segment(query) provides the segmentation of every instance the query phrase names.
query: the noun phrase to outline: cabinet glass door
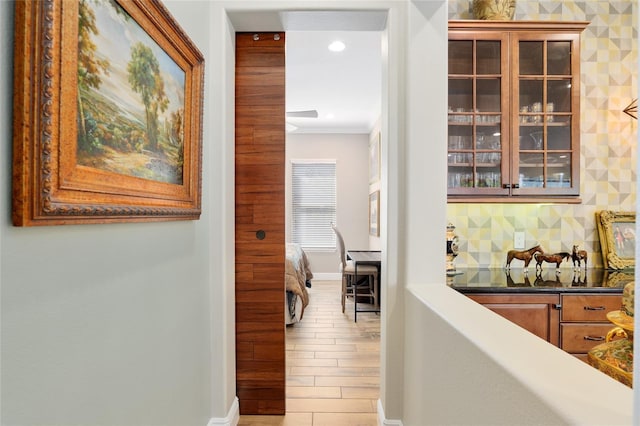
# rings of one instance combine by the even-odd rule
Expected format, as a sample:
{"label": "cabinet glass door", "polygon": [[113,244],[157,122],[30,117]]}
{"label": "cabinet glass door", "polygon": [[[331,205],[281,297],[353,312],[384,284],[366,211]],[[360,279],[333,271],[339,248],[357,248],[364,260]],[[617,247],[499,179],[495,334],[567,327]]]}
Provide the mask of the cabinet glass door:
{"label": "cabinet glass door", "polygon": [[448,61],[449,70],[448,145],[448,191],[449,195],[486,193],[490,194],[504,194],[503,183],[504,176],[503,163],[503,129],[504,121],[502,97],[505,81],[502,61],[504,41],[499,38],[491,40],[454,39],[449,40]]}
{"label": "cabinet glass door", "polygon": [[572,140],[573,119],[575,112],[572,103],[573,90],[579,90],[573,76],[572,51],[574,45],[571,40],[540,39],[535,41],[521,34],[516,44],[518,55],[516,87],[514,93],[517,97],[514,103],[520,109],[514,114],[517,118],[517,150],[514,154],[513,163],[513,172],[516,179],[514,194],[535,194],[556,195],[577,193],[578,177],[573,174],[575,157],[579,152]]}

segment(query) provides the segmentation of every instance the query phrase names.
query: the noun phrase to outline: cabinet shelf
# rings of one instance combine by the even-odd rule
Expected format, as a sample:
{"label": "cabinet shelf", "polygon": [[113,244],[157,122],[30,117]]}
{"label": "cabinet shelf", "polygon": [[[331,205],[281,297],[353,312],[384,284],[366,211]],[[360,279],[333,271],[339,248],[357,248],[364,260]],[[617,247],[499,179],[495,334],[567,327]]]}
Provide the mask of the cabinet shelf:
{"label": "cabinet shelf", "polygon": [[526,128],[527,127],[542,127],[544,123],[548,127],[571,127],[571,124],[567,122],[549,121],[543,122],[545,121],[541,121],[538,123],[529,122],[527,123],[521,123],[523,122],[518,123],[520,127]]}
{"label": "cabinet shelf", "polygon": [[519,164],[520,168],[541,168],[546,167],[547,169],[560,168],[565,168],[568,166],[564,164],[552,163],[547,163],[546,165],[543,163],[522,163],[522,162]]}
{"label": "cabinet shelf", "polygon": [[[501,166],[501,163],[475,163],[475,167],[480,168],[496,168]],[[474,166],[474,163],[449,163],[447,164],[451,167],[470,168]]]}

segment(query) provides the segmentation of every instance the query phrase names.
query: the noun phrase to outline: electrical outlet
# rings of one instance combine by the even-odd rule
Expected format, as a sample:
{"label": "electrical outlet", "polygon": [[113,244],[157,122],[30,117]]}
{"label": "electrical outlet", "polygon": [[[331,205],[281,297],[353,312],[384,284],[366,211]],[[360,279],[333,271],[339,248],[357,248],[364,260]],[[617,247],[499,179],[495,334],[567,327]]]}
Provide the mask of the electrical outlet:
{"label": "electrical outlet", "polygon": [[515,233],[514,231],[514,248],[517,249],[524,249],[525,247],[525,232],[520,231],[516,231]]}

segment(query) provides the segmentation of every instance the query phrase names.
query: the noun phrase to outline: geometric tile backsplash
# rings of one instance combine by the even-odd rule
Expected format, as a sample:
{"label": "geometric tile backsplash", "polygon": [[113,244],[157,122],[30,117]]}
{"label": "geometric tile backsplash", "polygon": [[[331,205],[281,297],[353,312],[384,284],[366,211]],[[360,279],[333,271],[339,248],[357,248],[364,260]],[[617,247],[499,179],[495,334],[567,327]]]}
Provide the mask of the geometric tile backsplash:
{"label": "geometric tile backsplash", "polygon": [[[457,267],[504,266],[507,251],[513,248],[513,231],[525,231],[527,248],[538,243],[548,252],[569,251],[575,243],[589,253],[589,266],[602,266],[600,244],[595,222],[595,211],[604,210],[635,211],[636,201],[637,121],[621,111],[637,96],[637,1],[631,0],[541,1],[517,0],[514,20],[581,21],[591,22],[581,35],[581,151],[580,204],[448,204],[447,209],[447,220],[457,227],[455,231],[460,240],[460,252],[454,263]],[[449,0],[449,19],[471,19],[470,6],[472,0]],[[561,267],[570,268],[572,264],[565,262]]]}

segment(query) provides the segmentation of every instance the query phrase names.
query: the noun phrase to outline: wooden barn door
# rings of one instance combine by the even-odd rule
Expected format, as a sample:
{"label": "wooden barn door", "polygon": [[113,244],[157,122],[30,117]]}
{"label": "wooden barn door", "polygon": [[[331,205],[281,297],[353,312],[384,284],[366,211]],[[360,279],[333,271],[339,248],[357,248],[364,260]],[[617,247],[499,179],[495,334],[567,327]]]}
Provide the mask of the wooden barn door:
{"label": "wooden barn door", "polygon": [[236,114],[235,165],[236,317],[236,382],[241,414],[285,414],[285,334],[284,311],[285,211],[285,33],[236,33]]}

